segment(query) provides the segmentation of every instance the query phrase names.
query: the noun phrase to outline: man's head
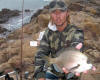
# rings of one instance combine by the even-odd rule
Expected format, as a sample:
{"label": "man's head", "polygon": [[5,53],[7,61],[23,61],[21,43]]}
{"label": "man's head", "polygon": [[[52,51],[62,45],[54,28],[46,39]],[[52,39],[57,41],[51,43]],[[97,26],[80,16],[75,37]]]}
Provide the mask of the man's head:
{"label": "man's head", "polygon": [[49,10],[51,17],[52,22],[58,26],[60,26],[64,24],[67,20],[68,12],[67,6],[64,2],[60,0],[61,1],[56,0],[54,1],[52,1],[49,5]]}

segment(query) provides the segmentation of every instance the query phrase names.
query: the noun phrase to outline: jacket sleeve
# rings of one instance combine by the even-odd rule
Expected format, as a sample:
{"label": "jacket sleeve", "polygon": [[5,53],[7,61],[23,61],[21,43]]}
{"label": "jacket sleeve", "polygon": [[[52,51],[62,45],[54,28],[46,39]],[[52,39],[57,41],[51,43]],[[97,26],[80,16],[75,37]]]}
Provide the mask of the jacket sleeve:
{"label": "jacket sleeve", "polygon": [[37,79],[41,78],[45,78],[45,74],[44,65],[46,61],[43,59],[42,55],[44,55],[49,56],[50,52],[50,48],[48,40],[48,33],[46,30],[41,41],[40,42],[40,46],[38,48],[37,52],[35,56],[35,64],[34,77]]}
{"label": "jacket sleeve", "polygon": [[77,29],[75,32],[71,42],[71,46],[73,47],[77,47],[75,46],[78,45],[80,43],[82,43],[83,45],[81,49],[79,50],[82,51],[83,51],[84,44],[84,34],[83,30]]}

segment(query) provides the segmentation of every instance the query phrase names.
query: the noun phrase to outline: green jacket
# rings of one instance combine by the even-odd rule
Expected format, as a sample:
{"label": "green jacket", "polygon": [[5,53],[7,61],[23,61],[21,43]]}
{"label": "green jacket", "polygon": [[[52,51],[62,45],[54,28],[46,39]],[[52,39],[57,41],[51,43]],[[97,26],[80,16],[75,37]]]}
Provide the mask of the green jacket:
{"label": "green jacket", "polygon": [[45,73],[46,71],[44,69],[44,65],[46,61],[42,59],[44,58],[40,56],[42,55],[51,56],[53,58],[57,57],[56,56],[56,53],[61,49],[64,47],[72,47],[70,46],[74,47],[79,43],[83,43],[84,39],[84,35],[82,30],[78,29],[76,26],[68,24],[66,28],[61,32],[57,31],[53,31],[48,28],[46,29],[42,39],[40,43],[40,46],[38,48],[37,55],[36,53],[35,60],[35,76],[38,80],[38,78],[42,78],[44,77],[45,79]]}

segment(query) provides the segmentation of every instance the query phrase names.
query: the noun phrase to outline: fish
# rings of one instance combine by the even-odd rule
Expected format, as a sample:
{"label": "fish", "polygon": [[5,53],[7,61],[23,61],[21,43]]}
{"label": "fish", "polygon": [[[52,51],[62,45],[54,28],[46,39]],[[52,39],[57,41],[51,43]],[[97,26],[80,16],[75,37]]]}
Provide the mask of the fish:
{"label": "fish", "polygon": [[46,62],[46,66],[51,67],[49,66],[53,64],[57,72],[58,71],[63,72],[62,68],[64,67],[66,69],[70,72],[73,73],[80,73],[85,71],[88,70],[92,69],[93,65],[92,64],[89,60],[87,56],[75,48],[69,47],[71,48],[64,48],[59,51],[55,54],[57,54],[57,57],[53,58],[43,55],[43,57]]}

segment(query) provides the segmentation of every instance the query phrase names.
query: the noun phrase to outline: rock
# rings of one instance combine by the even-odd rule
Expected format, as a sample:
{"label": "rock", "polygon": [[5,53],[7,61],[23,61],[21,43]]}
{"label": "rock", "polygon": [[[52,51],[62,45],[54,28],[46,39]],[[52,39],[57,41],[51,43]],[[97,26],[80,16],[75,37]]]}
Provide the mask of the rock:
{"label": "rock", "polygon": [[96,16],[100,17],[100,7],[96,9],[96,11],[95,15],[98,15]]}
{"label": "rock", "polygon": [[35,18],[44,10],[41,9],[40,8],[37,12],[32,15],[30,22],[33,21],[31,20]]}
{"label": "rock", "polygon": [[0,10],[0,23],[4,23],[8,21],[9,19],[10,18],[15,16],[19,16],[19,12],[21,11],[16,10],[12,10],[4,8],[4,10],[3,8],[1,12]]}
{"label": "rock", "polygon": [[47,27],[50,19],[50,15],[48,14],[40,14],[38,17],[38,23],[41,28],[43,28]]}
{"label": "rock", "polygon": [[29,9],[25,9],[25,12],[30,12],[30,10]]}
{"label": "rock", "polygon": [[43,14],[49,14],[49,10],[47,9],[42,9],[44,10],[40,13]]}
{"label": "rock", "polygon": [[95,80],[95,78],[90,74],[82,74],[81,79],[79,80]]}
{"label": "rock", "polygon": [[19,12],[21,11],[16,10],[12,10],[4,8],[5,9],[2,9],[1,13],[5,16],[11,17],[15,16],[19,16]]}
{"label": "rock", "polygon": [[8,48],[6,47],[8,46],[7,43],[2,43],[0,47],[0,49]]}
{"label": "rock", "polygon": [[4,38],[0,38],[0,46],[1,44],[6,42],[6,39]]}
{"label": "rock", "polygon": [[12,40],[13,39],[14,40],[22,38],[21,37],[21,29],[19,30],[17,30],[11,33],[7,36],[7,39]]}
{"label": "rock", "polygon": [[4,23],[8,21],[10,19],[7,17],[3,17],[0,13],[1,18],[0,16],[0,23]]}
{"label": "rock", "polygon": [[69,6],[68,8],[72,11],[82,11],[84,7],[85,6],[80,5],[82,4],[76,3],[74,3],[70,5]]}
{"label": "rock", "polygon": [[49,9],[49,5],[45,5],[47,6],[44,6],[44,9]]}
{"label": "rock", "polygon": [[39,26],[39,24],[35,23],[30,23],[29,26],[25,26],[23,32],[27,34],[30,34],[39,32],[41,29]]}
{"label": "rock", "polygon": [[4,32],[8,31],[6,28],[0,27],[0,34]]}
{"label": "rock", "polygon": [[100,0],[89,0],[90,3],[95,4],[100,6]]}
{"label": "rock", "polygon": [[100,8],[96,6],[93,7],[89,6],[88,8],[87,6],[84,10],[85,12],[89,12],[91,14],[96,17],[100,17],[99,13],[100,15]]}
{"label": "rock", "polygon": [[6,70],[11,68],[10,64],[6,63],[2,63],[4,64],[0,65],[0,72],[4,71],[5,73],[5,69]]}
{"label": "rock", "polygon": [[[91,33],[92,39],[97,40],[98,40],[98,36],[100,36],[100,30],[99,32],[100,28],[99,24],[100,26],[100,24],[96,23],[88,22],[85,23],[84,32],[85,30],[90,31],[87,33]],[[87,34],[86,33],[86,35],[87,35]],[[90,37],[90,36],[89,35],[89,37]]]}

